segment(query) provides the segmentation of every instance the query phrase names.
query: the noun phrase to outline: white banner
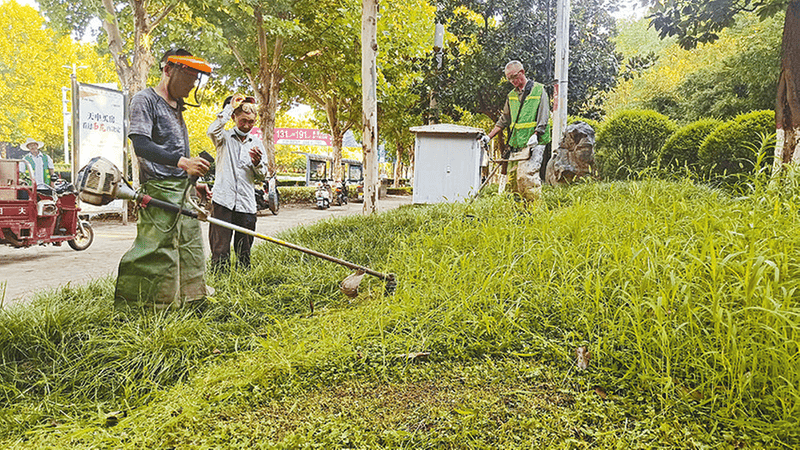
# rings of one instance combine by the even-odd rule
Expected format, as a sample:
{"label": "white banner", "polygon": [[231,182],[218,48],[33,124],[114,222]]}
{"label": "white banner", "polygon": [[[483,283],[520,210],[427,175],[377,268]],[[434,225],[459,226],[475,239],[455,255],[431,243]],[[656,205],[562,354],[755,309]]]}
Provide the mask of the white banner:
{"label": "white banner", "polygon": [[[121,91],[88,84],[79,84],[79,103],[78,107],[79,117],[77,136],[78,169],[84,166],[94,157],[101,156],[114,163],[121,171],[124,166],[125,114],[125,98]],[[90,212],[109,212],[122,211],[123,205],[123,200],[115,200],[108,206],[100,208],[85,204],[81,205],[82,210]]]}

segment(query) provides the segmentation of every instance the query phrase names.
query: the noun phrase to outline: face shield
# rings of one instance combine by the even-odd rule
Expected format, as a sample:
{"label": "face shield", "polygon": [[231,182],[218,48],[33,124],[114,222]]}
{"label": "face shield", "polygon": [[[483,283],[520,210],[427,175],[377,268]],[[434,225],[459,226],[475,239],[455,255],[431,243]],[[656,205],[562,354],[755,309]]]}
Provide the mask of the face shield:
{"label": "face shield", "polygon": [[[187,85],[192,84],[191,88],[184,96],[182,92],[173,96],[180,99],[183,105],[199,107],[202,94],[211,76],[212,69],[208,62],[200,58],[193,56],[186,56],[170,55],[167,60],[167,64],[172,65],[177,72],[174,76],[170,77],[170,85],[168,88],[172,89],[174,80],[178,79],[182,85]],[[187,99],[194,96],[194,104],[182,99]]]}

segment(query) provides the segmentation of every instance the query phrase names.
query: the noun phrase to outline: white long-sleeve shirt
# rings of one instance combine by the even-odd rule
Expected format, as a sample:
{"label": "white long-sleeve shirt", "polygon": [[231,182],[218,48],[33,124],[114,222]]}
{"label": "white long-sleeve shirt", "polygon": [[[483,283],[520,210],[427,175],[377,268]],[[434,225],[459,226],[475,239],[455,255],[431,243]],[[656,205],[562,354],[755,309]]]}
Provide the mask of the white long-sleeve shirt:
{"label": "white long-sleeve shirt", "polygon": [[[217,116],[216,120],[210,124],[207,134],[215,145],[217,153],[215,178],[213,190],[213,202],[237,212],[255,214],[257,210],[255,198],[255,181],[265,179],[267,169],[265,163],[266,158],[263,144],[261,140],[248,134],[242,142],[233,130],[225,130],[224,126],[231,117],[233,109],[229,103]],[[255,147],[260,151],[262,156],[259,165],[253,166],[249,151]]]}

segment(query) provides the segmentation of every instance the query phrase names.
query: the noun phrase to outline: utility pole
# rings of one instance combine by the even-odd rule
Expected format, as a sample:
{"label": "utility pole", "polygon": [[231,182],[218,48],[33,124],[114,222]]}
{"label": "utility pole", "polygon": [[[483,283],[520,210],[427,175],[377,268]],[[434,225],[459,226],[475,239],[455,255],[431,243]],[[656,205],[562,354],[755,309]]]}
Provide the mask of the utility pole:
{"label": "utility pole", "polygon": [[566,127],[567,119],[568,97],[568,74],[569,52],[569,27],[570,5],[569,0],[558,0],[557,8],[556,29],[555,75],[554,96],[553,127],[552,139],[554,144],[553,149],[555,150],[559,144]]}
{"label": "utility pole", "polygon": [[71,172],[72,182],[75,183],[77,179],[78,165],[80,160],[78,154],[78,135],[77,131],[79,126],[78,95],[77,69],[82,68],[88,68],[88,66],[78,66],[75,62],[70,66],[66,65],[62,66],[63,68],[72,69],[70,77],[71,81],[72,131],[72,148],[70,161],[72,162]]}
{"label": "utility pole", "polygon": [[[439,114],[437,97],[439,84],[439,78],[443,65],[443,52],[444,26],[441,22],[436,22],[435,25],[434,34],[433,55],[435,60],[436,66],[434,70],[435,78],[435,83],[430,95],[430,102],[429,106],[430,112],[428,124],[434,124],[439,122]],[[441,5],[437,5],[437,12],[441,10]]]}
{"label": "utility pole", "polygon": [[363,213],[368,214],[377,212],[379,182],[378,171],[378,142],[377,109],[377,24],[378,0],[362,0],[362,27],[361,31],[362,63],[362,102],[363,114],[362,119],[363,127],[364,175],[364,200]]}
{"label": "utility pole", "polygon": [[69,137],[70,117],[70,113],[69,109],[68,104],[67,94],[70,89],[63,85],[62,90],[62,103],[63,125],[63,144],[64,158],[65,164],[69,165],[71,160],[70,155]]}

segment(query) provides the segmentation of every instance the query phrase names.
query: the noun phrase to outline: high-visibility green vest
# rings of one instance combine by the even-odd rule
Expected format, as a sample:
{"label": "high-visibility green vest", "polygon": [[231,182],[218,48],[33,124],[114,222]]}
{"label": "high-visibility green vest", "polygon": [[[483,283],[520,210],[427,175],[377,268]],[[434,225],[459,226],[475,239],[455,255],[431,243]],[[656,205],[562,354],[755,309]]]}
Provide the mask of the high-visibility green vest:
{"label": "high-visibility green vest", "polygon": [[[515,89],[511,90],[508,95],[509,106],[512,120],[510,127],[511,137],[509,141],[509,145],[514,148],[521,148],[526,146],[527,142],[535,131],[537,124],[537,115],[543,89],[543,85],[539,83],[534,83],[532,90],[525,99],[520,112],[520,103],[518,94]],[[548,123],[544,135],[540,136],[539,143],[541,145],[549,143],[551,139],[550,127]]]}
{"label": "high-visibility green vest", "polygon": [[[45,153],[40,153],[42,157],[43,169],[43,176],[44,184],[49,186],[50,182],[49,163],[48,157]],[[31,167],[35,168],[36,166],[34,162],[32,154],[27,154],[22,158],[29,163]],[[25,179],[29,182],[34,179],[33,174],[29,173],[29,169],[26,164],[25,176],[24,174]]]}

